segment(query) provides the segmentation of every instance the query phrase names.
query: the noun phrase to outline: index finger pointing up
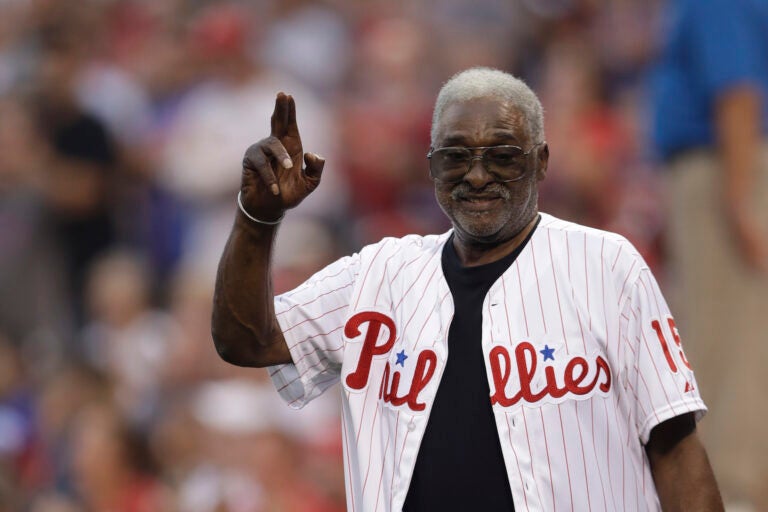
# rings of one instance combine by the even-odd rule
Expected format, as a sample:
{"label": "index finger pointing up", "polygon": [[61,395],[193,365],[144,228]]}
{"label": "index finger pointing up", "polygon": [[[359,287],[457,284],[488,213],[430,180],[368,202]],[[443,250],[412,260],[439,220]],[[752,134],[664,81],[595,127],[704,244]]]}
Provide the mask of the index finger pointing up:
{"label": "index finger pointing up", "polygon": [[271,119],[271,135],[279,138],[286,135],[288,123],[289,96],[282,92],[279,92],[276,97],[274,110]]}
{"label": "index finger pointing up", "polygon": [[288,104],[287,127],[287,135],[299,138],[299,132],[296,117],[296,107],[294,99],[292,95],[288,95]]}

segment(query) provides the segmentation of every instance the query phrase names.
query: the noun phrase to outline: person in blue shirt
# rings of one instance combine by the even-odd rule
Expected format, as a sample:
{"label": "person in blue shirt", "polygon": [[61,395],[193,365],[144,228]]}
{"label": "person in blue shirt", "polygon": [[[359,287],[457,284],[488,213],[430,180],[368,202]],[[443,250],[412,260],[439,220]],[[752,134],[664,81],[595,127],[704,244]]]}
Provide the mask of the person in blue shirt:
{"label": "person in blue shirt", "polygon": [[673,279],[678,280],[677,310],[682,334],[688,345],[695,345],[693,361],[703,397],[710,406],[709,419],[702,431],[725,499],[748,502],[758,510],[768,510],[768,402],[762,381],[768,359],[768,139],[768,0],[672,0],[668,6],[664,44],[652,78],[654,115],[652,135],[656,151],[663,160],[669,208],[669,245]]}

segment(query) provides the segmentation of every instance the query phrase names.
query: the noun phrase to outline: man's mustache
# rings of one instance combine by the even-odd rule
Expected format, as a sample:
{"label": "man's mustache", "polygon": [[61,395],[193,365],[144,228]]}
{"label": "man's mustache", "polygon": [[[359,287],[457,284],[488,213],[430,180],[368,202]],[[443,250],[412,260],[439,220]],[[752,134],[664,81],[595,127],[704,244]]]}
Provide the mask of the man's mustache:
{"label": "man's mustache", "polygon": [[457,185],[451,192],[451,196],[453,200],[459,200],[471,198],[496,196],[506,200],[512,199],[509,189],[498,183],[491,183],[480,189],[476,189],[467,183],[465,182]]}

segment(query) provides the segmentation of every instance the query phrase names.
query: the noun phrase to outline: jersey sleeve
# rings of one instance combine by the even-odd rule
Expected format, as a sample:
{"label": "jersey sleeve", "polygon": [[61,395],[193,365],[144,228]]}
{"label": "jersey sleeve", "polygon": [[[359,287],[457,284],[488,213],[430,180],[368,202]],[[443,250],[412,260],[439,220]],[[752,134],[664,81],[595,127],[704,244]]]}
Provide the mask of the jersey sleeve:
{"label": "jersey sleeve", "polygon": [[338,381],[344,353],[343,330],[351,295],[359,270],[359,254],[340,259],[323,269],[297,288],[275,298],[275,312],[291,355],[292,364],[270,366],[269,374],[281,397],[293,408],[301,408]]}
{"label": "jersey sleeve", "polygon": [[706,407],[700,397],[692,369],[685,356],[680,336],[666,302],[651,271],[646,267],[638,273],[622,311],[624,329],[622,337],[626,347],[626,382],[633,407],[633,416],[636,420],[636,427],[643,444],[647,443],[652,429],[662,422],[685,413],[694,412],[698,421],[706,411]]}

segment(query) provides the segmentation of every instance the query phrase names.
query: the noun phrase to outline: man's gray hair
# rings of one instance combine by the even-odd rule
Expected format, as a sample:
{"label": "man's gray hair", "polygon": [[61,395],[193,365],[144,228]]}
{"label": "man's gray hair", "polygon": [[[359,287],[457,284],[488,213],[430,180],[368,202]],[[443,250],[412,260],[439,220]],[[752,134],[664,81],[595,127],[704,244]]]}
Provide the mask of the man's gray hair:
{"label": "man's gray hair", "polygon": [[497,69],[482,67],[476,67],[457,73],[444,84],[439,93],[434,108],[431,130],[431,144],[435,145],[440,118],[446,106],[453,103],[479,98],[488,97],[497,98],[511,103],[521,110],[528,123],[528,128],[533,142],[543,142],[544,129],[543,108],[539,99],[526,83],[510,74]]}

